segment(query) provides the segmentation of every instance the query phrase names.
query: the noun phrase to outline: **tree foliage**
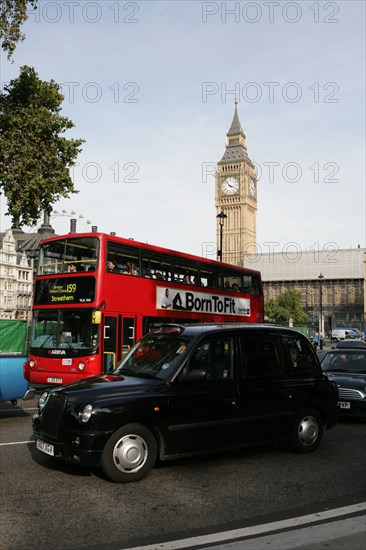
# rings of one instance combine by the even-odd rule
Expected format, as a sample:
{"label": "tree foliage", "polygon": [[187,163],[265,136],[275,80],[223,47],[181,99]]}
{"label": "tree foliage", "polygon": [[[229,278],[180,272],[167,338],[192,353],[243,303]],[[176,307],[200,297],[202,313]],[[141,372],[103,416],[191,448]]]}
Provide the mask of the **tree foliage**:
{"label": "tree foliage", "polygon": [[40,80],[34,68],[25,66],[20,69],[19,77],[11,81],[0,95],[0,192],[6,196],[8,209],[7,214],[11,216],[13,227],[35,224],[43,212],[52,212],[52,205],[62,197],[66,198],[72,193],[76,193],[68,168],[75,164],[75,160],[81,149],[82,139],[67,139],[60,134],[74,127],[72,121],[60,115],[63,97],[59,90],[59,85],[52,80],[48,82]]}
{"label": "tree foliage", "polygon": [[265,304],[265,315],[270,321],[285,325],[289,325],[289,319],[292,318],[294,325],[300,326],[303,325],[307,325],[309,321],[308,316],[303,311],[301,307],[301,295],[299,291],[289,289],[276,298],[268,300]]}
{"label": "tree foliage", "polygon": [[25,36],[20,29],[21,25],[28,19],[27,10],[27,4],[31,8],[36,9],[38,0],[0,0],[0,33],[1,47],[7,54],[8,59],[10,59],[15,49],[18,42],[24,40]]}

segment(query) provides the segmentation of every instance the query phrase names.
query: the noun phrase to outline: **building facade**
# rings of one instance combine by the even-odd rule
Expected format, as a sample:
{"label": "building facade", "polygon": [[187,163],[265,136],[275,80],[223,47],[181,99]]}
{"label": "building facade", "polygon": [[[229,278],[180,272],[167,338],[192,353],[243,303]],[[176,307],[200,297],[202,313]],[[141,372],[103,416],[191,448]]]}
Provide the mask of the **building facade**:
{"label": "building facade", "polygon": [[25,252],[18,252],[16,239],[11,229],[0,235],[0,319],[6,319],[29,320],[31,312],[33,281],[33,267],[32,262],[27,256]]}
{"label": "building facade", "polygon": [[36,233],[26,233],[20,229],[9,229],[0,234],[0,319],[19,320],[30,320],[33,295],[34,269],[34,263],[38,255],[39,247],[41,240],[55,234],[54,230],[49,222],[49,217],[45,215],[43,223]]}
{"label": "building facade", "polygon": [[318,330],[319,326],[320,312],[322,313],[321,331],[326,334],[333,327],[353,327],[363,330],[366,324],[365,304],[366,300],[366,249],[360,247],[355,249],[338,249],[319,251],[300,251],[292,253],[275,253],[244,255],[244,265],[261,271],[265,295],[265,300],[275,298],[288,289],[294,289],[300,291],[303,311],[309,316],[312,328]]}
{"label": "building facade", "polygon": [[256,236],[257,188],[257,178],[254,165],[248,155],[246,145],[246,137],[240,122],[237,110],[237,102],[235,102],[235,110],[233,119],[227,135],[227,142],[225,152],[217,166],[215,194],[216,217],[217,221],[216,234],[218,255],[224,262],[243,266],[243,253],[255,250]]}

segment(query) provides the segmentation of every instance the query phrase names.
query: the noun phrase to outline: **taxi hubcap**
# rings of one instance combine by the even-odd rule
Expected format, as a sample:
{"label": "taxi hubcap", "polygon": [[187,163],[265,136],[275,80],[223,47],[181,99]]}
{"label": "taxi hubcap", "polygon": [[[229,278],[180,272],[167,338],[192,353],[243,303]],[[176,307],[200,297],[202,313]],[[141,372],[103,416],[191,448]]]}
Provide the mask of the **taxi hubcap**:
{"label": "taxi hubcap", "polygon": [[313,444],[316,440],[318,436],[318,424],[315,418],[311,416],[308,416],[303,418],[299,425],[298,430],[298,435],[301,442],[304,446],[309,446]]}
{"label": "taxi hubcap", "polygon": [[129,434],[120,439],[116,444],[113,450],[113,460],[116,467],[120,470],[127,473],[133,473],[139,470],[146,462],[148,454],[148,448],[144,439],[137,435]]}

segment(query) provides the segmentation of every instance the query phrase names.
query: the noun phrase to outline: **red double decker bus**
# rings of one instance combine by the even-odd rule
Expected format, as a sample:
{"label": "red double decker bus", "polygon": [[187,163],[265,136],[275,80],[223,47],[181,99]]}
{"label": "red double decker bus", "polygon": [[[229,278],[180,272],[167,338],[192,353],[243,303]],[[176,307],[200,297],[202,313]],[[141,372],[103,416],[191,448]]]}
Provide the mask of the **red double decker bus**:
{"label": "red double decker bus", "polygon": [[25,367],[25,377],[33,384],[64,384],[83,378],[110,372],[123,355],[142,335],[166,322],[182,323],[193,322],[263,322],[263,290],[259,272],[102,233],[73,233],[44,240],[41,245],[35,285],[29,359]]}

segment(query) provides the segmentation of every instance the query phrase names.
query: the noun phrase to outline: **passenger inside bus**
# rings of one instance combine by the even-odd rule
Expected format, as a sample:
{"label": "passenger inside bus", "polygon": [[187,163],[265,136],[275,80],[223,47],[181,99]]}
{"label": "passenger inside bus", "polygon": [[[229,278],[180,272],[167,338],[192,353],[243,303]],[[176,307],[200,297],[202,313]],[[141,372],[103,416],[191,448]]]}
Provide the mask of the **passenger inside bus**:
{"label": "passenger inside bus", "polygon": [[135,263],[131,262],[127,262],[127,274],[131,275],[136,276],[138,273],[135,266]]}
{"label": "passenger inside bus", "polygon": [[72,273],[84,271],[84,269],[82,265],[81,265],[78,260],[77,262],[68,264],[68,272]]}
{"label": "passenger inside bus", "polygon": [[197,285],[198,286],[204,286],[202,282],[200,277],[197,274],[194,278],[194,280],[193,284]]}
{"label": "passenger inside bus", "polygon": [[107,262],[107,271],[110,272],[117,273],[120,271],[117,269],[117,265],[114,260],[110,259]]}
{"label": "passenger inside bus", "polygon": [[188,272],[187,271],[183,279],[183,283],[186,284],[192,284],[190,276]]}

